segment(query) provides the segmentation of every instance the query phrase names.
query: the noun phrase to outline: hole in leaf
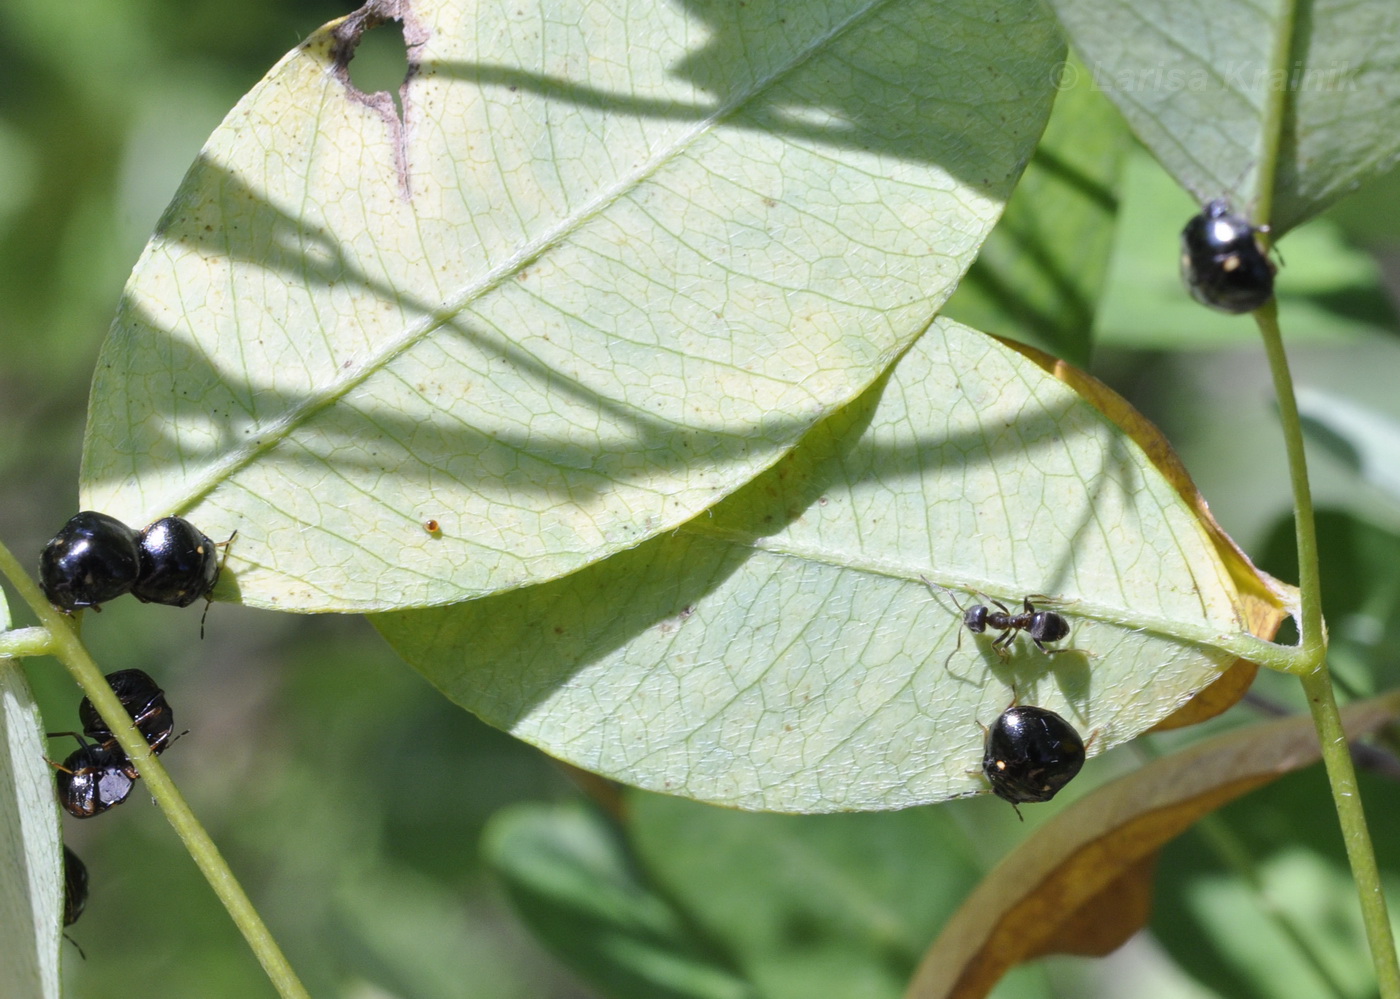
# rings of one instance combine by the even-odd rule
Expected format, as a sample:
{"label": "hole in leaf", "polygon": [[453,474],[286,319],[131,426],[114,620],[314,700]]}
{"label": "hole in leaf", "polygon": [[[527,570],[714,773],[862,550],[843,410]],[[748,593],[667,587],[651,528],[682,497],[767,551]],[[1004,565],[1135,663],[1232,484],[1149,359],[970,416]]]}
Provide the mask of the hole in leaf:
{"label": "hole in leaf", "polygon": [[406,45],[400,21],[386,21],[364,32],[359,39],[347,68],[351,83],[364,94],[387,92],[393,100],[398,117],[402,120],[403,112],[400,89],[407,79],[409,68]]}

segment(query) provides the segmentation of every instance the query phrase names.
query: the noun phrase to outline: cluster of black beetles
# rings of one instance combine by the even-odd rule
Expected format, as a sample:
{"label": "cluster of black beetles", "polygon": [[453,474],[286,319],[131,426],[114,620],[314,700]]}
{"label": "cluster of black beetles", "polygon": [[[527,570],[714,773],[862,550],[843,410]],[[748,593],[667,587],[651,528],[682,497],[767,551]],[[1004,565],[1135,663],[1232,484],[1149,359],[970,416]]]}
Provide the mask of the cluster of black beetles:
{"label": "cluster of black beetles", "polygon": [[[86,510],[72,517],[42,551],[39,566],[40,586],[52,605],[68,613],[85,608],[100,610],[100,604],[129,592],[142,601],[183,607],[210,595],[221,570],[216,544],[186,520],[168,516],[137,532],[109,515]],[[80,747],[55,767],[57,796],[62,808],[78,819],[99,814],[126,800],[140,774],[88,698],[84,697],[77,708],[83,732],[49,732],[51,738],[72,736]],[[126,669],[105,676],[108,683],[155,755],[162,753],[175,738],[173,713],[160,687],[141,669]],[[64,846],[64,926],[72,925],[82,913],[88,897],[88,872],[82,860]]]}
{"label": "cluster of black beetles", "polygon": [[[80,745],[57,769],[56,785],[60,804],[75,818],[89,818],[125,801],[140,775],[88,698],[84,697],[78,707],[83,734],[75,732],[48,733],[50,737],[73,736]],[[155,755],[162,753],[173,740],[174,718],[163,692],[146,673],[138,669],[127,669],[107,675],[107,680]]]}
{"label": "cluster of black beetles", "polygon": [[85,510],[72,517],[42,551],[39,565],[40,584],[49,601],[66,612],[84,608],[100,609],[98,605],[130,592],[142,601],[184,607],[208,595],[217,581],[220,567],[216,544],[180,516],[160,519],[138,532],[110,515]]}
{"label": "cluster of black beetles", "polygon": [[[50,738],[73,736],[80,746],[60,764],[55,764],[58,799],[63,808],[78,819],[94,816],[126,800],[140,775],[86,696],[79,704],[79,717],[90,745],[76,732],[47,733]],[[105,677],[155,754],[161,753],[173,740],[173,714],[160,688],[140,669],[129,669],[110,674]],[[81,859],[64,845],[64,927],[70,926],[80,917],[86,905],[88,893],[88,871]]]}

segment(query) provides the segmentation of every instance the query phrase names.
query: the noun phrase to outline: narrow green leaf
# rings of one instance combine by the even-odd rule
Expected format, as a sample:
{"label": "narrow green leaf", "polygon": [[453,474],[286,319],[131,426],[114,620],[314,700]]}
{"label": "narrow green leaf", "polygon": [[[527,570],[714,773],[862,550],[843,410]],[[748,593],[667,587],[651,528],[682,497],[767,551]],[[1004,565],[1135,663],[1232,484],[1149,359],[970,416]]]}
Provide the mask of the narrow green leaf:
{"label": "narrow green leaf", "polygon": [[[1091,752],[1101,752],[1155,724],[1215,677],[1233,657],[1209,646],[1240,631],[1235,586],[1196,513],[1130,437],[1031,360],[972,330],[940,319],[880,385],[816,429],[779,465],[683,528],[562,580],[452,608],[374,616],[372,620],[396,649],[454,701],[556,756],[635,785],[747,808],[808,812],[893,808],[979,793],[982,731],[1014,699],[1055,709],[1092,737]],[[1072,623],[1071,652],[1047,657],[1021,637],[1004,663],[984,637],[967,634],[949,593],[931,593],[920,577],[958,590],[965,606],[975,590],[1015,607],[1026,594],[1051,594]]]}
{"label": "narrow green leaf", "polygon": [[1282,91],[1283,107],[1271,219],[1276,236],[1290,230],[1365,181],[1389,170],[1400,158],[1400,7],[1391,0],[1276,0],[1270,3],[1224,0],[1207,8],[1184,6],[1171,0],[1051,0],[1076,50],[1090,67],[1091,83],[1116,103],[1142,141],[1197,201],[1225,195],[1245,209],[1258,194],[1258,174],[1266,156],[1273,156],[1269,105]]}
{"label": "narrow green leaf", "polygon": [[[59,957],[63,895],[61,840],[49,766],[45,758],[44,727],[24,674],[16,660],[0,657],[0,939],[0,994],[9,999],[56,999],[59,995]],[[9,627],[10,621],[4,595],[0,593],[0,632]]]}
{"label": "narrow green leaf", "polygon": [[[1041,131],[1051,99],[1049,68],[1063,49],[1052,19],[1034,2],[835,0],[712,5],[384,2],[313,35],[241,100],[201,153],[132,274],[95,376],[82,473],[82,503],[138,524],[171,512],[186,513],[216,539],[238,530],[225,590],[254,605],[318,611],[439,605],[557,577],[683,523],[772,464],[815,422],[859,395],[925,327],[977,253]],[[410,60],[401,121],[389,94],[364,95],[347,84],[342,58],[375,15],[401,16]]]}
{"label": "narrow green leaf", "polygon": [[649,885],[628,856],[619,833],[600,816],[577,805],[516,805],[495,815],[485,833],[482,849],[503,880],[521,916],[536,934],[579,973],[614,999],[750,999],[758,993],[714,953],[707,954],[683,916]]}
{"label": "narrow green leaf", "polygon": [[722,943],[767,999],[801,999],[822,996],[898,999],[929,941],[977,883],[981,866],[958,815],[946,808],[926,808],[852,815],[788,816],[736,812],[658,795],[634,793],[627,795],[628,830],[649,873],[710,937]]}
{"label": "narrow green leaf", "polygon": [[1400,505],[1400,421],[1367,405],[1322,389],[1303,386],[1297,391],[1299,412],[1318,442],[1353,463],[1360,477]]}

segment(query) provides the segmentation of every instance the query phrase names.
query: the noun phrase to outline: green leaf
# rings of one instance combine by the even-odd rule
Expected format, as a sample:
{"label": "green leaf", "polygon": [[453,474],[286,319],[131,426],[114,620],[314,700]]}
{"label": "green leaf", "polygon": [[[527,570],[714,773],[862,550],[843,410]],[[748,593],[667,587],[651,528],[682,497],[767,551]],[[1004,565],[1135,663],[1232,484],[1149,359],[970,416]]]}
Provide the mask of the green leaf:
{"label": "green leaf", "polygon": [[[0,994],[10,999],[56,999],[59,995],[59,957],[63,903],[61,841],[51,773],[45,756],[44,727],[24,674],[15,659],[0,657],[0,851],[0,938]],[[4,595],[0,593],[0,632],[9,627],[10,619]]]}
{"label": "green leaf", "polygon": [[1385,494],[1396,506],[1400,508],[1400,421],[1365,404],[1320,388],[1301,386],[1297,392],[1298,410],[1314,440],[1354,466],[1359,477]]}
{"label": "green leaf", "polygon": [[1026,342],[1084,367],[1088,365],[1092,344],[1090,333],[1112,249],[1120,165],[1130,142],[1121,118],[1102,95],[1087,87],[1071,87],[1059,93],[1046,130],[1021,181],[978,258],[941,313],[945,316],[973,327]]}
{"label": "green leaf", "polygon": [[[1233,657],[1208,646],[1242,629],[1228,569],[1192,507],[1125,433],[1039,365],[977,332],[940,320],[896,366],[890,378],[811,432],[783,462],[710,512],[669,534],[560,581],[455,607],[371,617],[388,641],[447,696],[492,723],[577,765],[638,786],[747,808],[806,812],[896,808],[980,792],[981,730],[1014,700],[1051,707],[1092,736],[1091,752],[1101,752],[1158,722],[1213,678]],[[1021,638],[1005,663],[982,637],[967,635],[950,593],[931,593],[921,578],[961,591],[964,605],[975,590],[1014,606],[1026,594],[1052,594],[1071,621],[1074,652],[1047,657]]]}
{"label": "green leaf", "polygon": [[1258,194],[1258,173],[1266,157],[1274,157],[1271,102],[1282,98],[1271,223],[1278,237],[1365,181],[1389,170],[1400,158],[1400,9],[1390,0],[1325,0],[1263,4],[1232,0],[1187,10],[1173,0],[1050,0],[1077,51],[1090,68],[1090,77],[1079,82],[1103,91],[1118,106],[1137,135],[1181,185],[1199,201],[1226,195],[1239,207],[1247,207]]}
{"label": "green leaf", "polygon": [[[338,884],[331,912],[319,919],[297,921],[305,947],[327,946],[320,933],[333,933],[336,939],[329,954],[321,954],[331,994],[436,999],[459,999],[464,996],[498,999],[532,999],[543,991],[538,981],[512,973],[503,957],[513,949],[515,933],[501,934],[504,913],[500,904],[484,905],[427,858],[429,870],[395,865],[383,859],[373,864],[365,854],[335,854],[326,848],[318,862],[335,869],[328,882]],[[367,824],[358,812],[347,822]],[[336,989],[329,982],[359,981]],[[283,863],[290,867],[295,862],[284,855]],[[355,800],[366,797],[361,788]]]}
{"label": "green leaf", "polygon": [[695,5],[465,5],[441,0],[399,7],[411,59],[401,122],[390,94],[363,95],[348,84],[342,60],[380,6],[318,32],[279,63],[234,109],[197,159],[133,272],[95,376],[82,472],[82,502],[135,524],[180,511],[216,539],[238,531],[223,592],[255,605],[315,611],[385,609],[448,603],[560,576],[685,522],[777,460],[807,429],[863,391],[928,323],[974,257],[1028,157],[1049,110],[1049,67],[1063,50],[1053,21],[1031,0],[997,5],[881,0]]}
{"label": "green leaf", "polygon": [[595,813],[576,805],[520,804],[497,813],[486,830],[482,845],[488,860],[504,880],[517,910],[533,931],[576,970],[615,999],[748,999],[758,994],[714,953],[707,953],[683,915],[649,885],[628,856],[617,830]]}
{"label": "green leaf", "polygon": [[957,814],[943,807],[883,813],[800,817],[735,812],[662,796],[634,793],[627,796],[628,827],[643,863],[667,894],[691,914],[705,934],[725,946],[767,999],[841,996],[898,999],[929,941],[976,883],[981,865]]}

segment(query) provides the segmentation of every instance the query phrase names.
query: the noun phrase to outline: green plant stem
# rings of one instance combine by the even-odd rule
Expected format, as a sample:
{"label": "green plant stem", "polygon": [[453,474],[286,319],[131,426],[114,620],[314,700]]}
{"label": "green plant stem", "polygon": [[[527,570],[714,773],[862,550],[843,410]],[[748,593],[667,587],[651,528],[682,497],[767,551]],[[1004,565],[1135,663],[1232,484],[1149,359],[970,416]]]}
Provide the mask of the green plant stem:
{"label": "green plant stem", "polygon": [[1306,663],[1306,674],[1325,666],[1327,640],[1321,605],[1321,583],[1313,506],[1301,425],[1290,371],[1277,320],[1276,302],[1272,301],[1254,313],[1263,337],[1274,386],[1284,438],[1295,509],[1295,531],[1299,571],[1299,584],[1301,608],[1299,624],[1300,635],[1299,650]]}
{"label": "green plant stem", "polygon": [[1300,677],[1317,731],[1349,862],[1357,888],[1365,928],[1382,999],[1400,999],[1400,969],[1373,846],[1366,820],[1350,751],[1341,724],[1328,670],[1325,665],[1314,673]]}
{"label": "green plant stem", "polygon": [[1358,895],[1381,996],[1385,999],[1400,999],[1400,969],[1377,864],[1353,766],[1326,664],[1327,640],[1321,607],[1321,584],[1314,515],[1302,433],[1291,376],[1277,320],[1276,304],[1272,301],[1255,313],[1270,365],[1283,430],[1294,497],[1296,542],[1298,551],[1300,604],[1298,670],[1320,742],[1321,750]]}
{"label": "green plant stem", "polygon": [[282,999],[310,999],[306,991],[207,832],[203,829],[158,759],[154,755],[82,643],[73,619],[54,609],[7,548],[0,543],[0,569],[39,618],[50,639],[47,651],[67,667],[146,782],[149,790],[248,943]]}

